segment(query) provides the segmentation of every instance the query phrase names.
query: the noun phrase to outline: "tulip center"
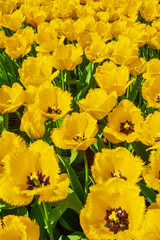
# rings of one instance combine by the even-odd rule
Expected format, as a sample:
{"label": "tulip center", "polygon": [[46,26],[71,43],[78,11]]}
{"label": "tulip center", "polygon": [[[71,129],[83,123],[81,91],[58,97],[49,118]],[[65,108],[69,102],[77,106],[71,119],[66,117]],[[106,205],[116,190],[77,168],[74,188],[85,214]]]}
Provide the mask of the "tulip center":
{"label": "tulip center", "polygon": [[76,137],[73,137],[74,140],[80,143],[84,141],[85,140],[86,140],[84,133],[80,133],[82,132],[78,133],[77,132]]}
{"label": "tulip center", "polygon": [[52,106],[54,107],[48,107],[47,112],[47,113],[52,114],[61,114],[61,110],[60,109],[55,106],[57,105]]}
{"label": "tulip center", "polygon": [[160,103],[160,93],[156,94],[156,102],[159,103]]}
{"label": "tulip center", "polygon": [[120,170],[116,171],[118,172],[113,171],[115,172],[111,172],[111,177],[116,177],[121,178],[125,180],[126,180],[128,179],[124,176],[122,174]]}
{"label": "tulip center", "polygon": [[105,227],[109,228],[110,230],[110,231],[114,232],[114,234],[118,233],[119,231],[123,231],[128,229],[129,227],[128,228],[129,222],[128,217],[128,213],[126,213],[126,211],[121,209],[121,207],[120,207],[115,209],[115,208],[108,210],[106,210],[106,215],[105,219],[107,223],[106,222]]}
{"label": "tulip center", "polygon": [[156,137],[155,139],[155,143],[159,142],[160,141],[160,137]]}
{"label": "tulip center", "polygon": [[120,123],[120,132],[124,133],[124,134],[128,135],[133,132],[134,132],[134,124],[133,124],[127,120],[126,122]]}
{"label": "tulip center", "polygon": [[159,142],[160,140],[160,133],[157,133],[157,137],[155,137],[155,143]]}
{"label": "tulip center", "polygon": [[34,190],[32,189],[40,187],[50,185],[49,176],[47,177],[38,171],[37,172],[31,173],[30,172],[30,176],[27,176],[27,182],[26,182],[28,186],[27,189],[28,190]]}
{"label": "tulip center", "polygon": [[12,103],[11,99],[8,99],[7,102],[7,104],[12,104]]}

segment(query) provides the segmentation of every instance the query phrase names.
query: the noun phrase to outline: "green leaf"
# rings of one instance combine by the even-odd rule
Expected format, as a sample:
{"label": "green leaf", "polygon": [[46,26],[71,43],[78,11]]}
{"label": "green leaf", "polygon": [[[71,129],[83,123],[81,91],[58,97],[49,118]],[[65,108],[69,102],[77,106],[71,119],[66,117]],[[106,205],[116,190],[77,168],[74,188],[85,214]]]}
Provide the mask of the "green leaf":
{"label": "green leaf", "polygon": [[62,203],[53,209],[51,211],[49,215],[50,223],[52,224],[56,222],[61,218],[62,214],[66,211],[67,207],[67,204],[64,202]]}
{"label": "green leaf", "polygon": [[93,143],[90,147],[91,150],[95,153],[99,152],[98,151],[98,146],[96,142],[94,145]]}
{"label": "green leaf", "polygon": [[[83,98],[83,96],[84,98],[89,88],[88,84],[83,83],[83,84],[84,87],[80,90],[75,98],[75,101],[77,101]],[[78,86],[83,85],[80,83],[78,83],[77,87],[78,89]]]}
{"label": "green leaf", "polygon": [[70,188],[69,187],[68,195],[66,199],[56,202],[55,203],[56,205],[61,204],[66,204],[67,208],[73,209],[74,210],[79,214],[81,209],[82,209],[83,206],[81,202],[74,191]]}
{"label": "green leaf", "polygon": [[84,194],[82,186],[78,179],[78,178],[72,167],[69,165],[68,161],[65,160],[65,157],[63,157],[59,155],[58,156],[65,167],[69,176],[71,184],[71,186],[73,190],[76,194],[82,203],[84,202]]}
{"label": "green leaf", "polygon": [[154,190],[148,186],[146,185],[144,184],[146,183],[139,182],[138,185],[140,186],[142,194],[145,196],[146,200],[150,203],[155,202],[156,198],[156,194]]}
{"label": "green leaf", "polygon": [[61,218],[60,218],[59,222],[63,228],[64,228],[68,231],[72,232],[75,230],[68,224],[68,220],[67,222],[63,217]]}
{"label": "green leaf", "polygon": [[79,232],[73,232],[73,233],[69,235],[65,238],[62,240],[87,240],[87,239],[84,234],[85,233]]}
{"label": "green leaf", "polygon": [[87,74],[86,75],[85,80],[86,78],[85,82],[86,80],[86,84],[87,82],[89,86],[92,75],[92,72],[93,68],[92,70],[93,64],[91,61],[87,66],[85,70]]}
{"label": "green leaf", "polygon": [[66,199],[65,200],[68,206],[68,208],[70,208],[74,210],[79,214],[79,213],[83,206],[81,202],[77,196],[75,192],[74,193],[72,189],[69,189],[69,193]]}
{"label": "green leaf", "polygon": [[95,63],[91,62],[87,65],[86,69],[87,73],[88,73],[86,77],[86,82],[89,86],[89,87],[94,89],[95,87],[96,89],[97,85],[95,78],[93,76],[96,70],[96,68],[98,65],[98,63]]}
{"label": "green leaf", "polygon": [[71,209],[67,209],[60,219],[59,222],[62,227],[68,231],[72,232],[77,231],[81,231],[81,228],[79,220],[79,216],[76,212]]}
{"label": "green leaf", "polygon": [[106,147],[99,136],[97,135],[98,140],[96,144],[98,149],[98,152],[101,152],[102,149]]}
{"label": "green leaf", "polygon": [[30,211],[30,217],[31,219],[35,219],[38,224],[40,228],[40,240],[48,239],[48,234],[46,228],[45,229],[44,216],[42,214],[43,211],[40,211],[40,209],[41,205],[35,204],[34,204]]}
{"label": "green leaf", "polygon": [[147,161],[149,157],[149,151],[147,151],[145,150],[149,147],[145,145],[140,142],[134,142],[130,144],[133,146],[133,147],[137,155],[141,157],[143,161]]}
{"label": "green leaf", "polygon": [[141,85],[143,80],[142,75],[143,74],[139,75],[138,75],[136,80],[133,84],[132,86],[133,86],[131,91],[129,95],[129,98],[128,99],[134,103],[135,100],[138,94],[141,90]]}
{"label": "green leaf", "polygon": [[65,240],[65,236],[63,235],[61,235],[58,240]]}
{"label": "green leaf", "polygon": [[3,117],[4,116],[0,115],[0,123],[3,122]]}
{"label": "green leaf", "polygon": [[79,152],[80,151],[73,151],[71,150],[70,164],[72,164],[77,157]]}
{"label": "green leaf", "polygon": [[17,207],[13,209],[5,209],[3,210],[3,214],[4,216],[9,214],[13,215],[22,216],[26,215],[24,216],[29,216],[28,213],[28,211],[26,207],[22,206],[21,207]]}
{"label": "green leaf", "polygon": [[1,199],[0,200],[0,209],[14,209],[18,207],[16,205],[16,207],[12,205],[8,204]]}

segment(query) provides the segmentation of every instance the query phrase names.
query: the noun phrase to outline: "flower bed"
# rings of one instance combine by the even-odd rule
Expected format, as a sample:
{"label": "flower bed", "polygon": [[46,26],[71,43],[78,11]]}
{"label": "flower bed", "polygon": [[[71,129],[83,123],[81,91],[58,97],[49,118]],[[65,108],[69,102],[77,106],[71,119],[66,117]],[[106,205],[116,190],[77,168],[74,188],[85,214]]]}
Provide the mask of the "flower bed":
{"label": "flower bed", "polygon": [[116,0],[40,0],[36,1],[26,0],[0,0],[0,126],[0,239],[61,240],[104,240],[108,239],[125,240],[158,240],[160,235],[159,225],[160,215],[160,80],[160,5],[158,0],[132,0],[128,1]]}

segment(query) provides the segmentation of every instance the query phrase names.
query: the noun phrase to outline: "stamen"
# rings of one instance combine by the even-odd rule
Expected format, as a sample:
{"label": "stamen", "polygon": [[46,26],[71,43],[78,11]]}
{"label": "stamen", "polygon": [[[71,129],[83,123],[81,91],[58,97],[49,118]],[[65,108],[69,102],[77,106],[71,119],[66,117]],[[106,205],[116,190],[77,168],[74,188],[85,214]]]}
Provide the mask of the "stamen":
{"label": "stamen", "polygon": [[159,142],[160,141],[160,137],[156,137],[155,139],[155,143]]}
{"label": "stamen", "polygon": [[157,137],[155,137],[155,143],[160,141],[160,133],[158,132],[156,133]]}
{"label": "stamen", "polygon": [[74,140],[81,143],[82,142],[85,140],[86,140],[84,133],[82,134],[83,133],[78,133],[77,132],[76,137],[73,137]]}
{"label": "stamen", "polygon": [[53,114],[57,113],[55,114],[61,114],[61,110],[54,105],[53,107],[48,107],[47,113]]}
{"label": "stamen", "polygon": [[41,172],[40,174],[38,170],[36,174],[36,172],[32,173],[34,174],[30,173],[30,176],[27,176],[27,182],[26,182],[28,186],[27,190],[34,190],[32,189],[40,187],[50,185],[50,180],[49,182],[50,177],[49,176],[47,177],[46,178],[44,174],[43,176]]}
{"label": "stamen", "polygon": [[159,103],[160,103],[160,94],[159,92],[156,96],[156,102]]}
{"label": "stamen", "polygon": [[7,104],[12,104],[12,102],[10,98],[8,101],[7,99]]}
{"label": "stamen", "polygon": [[128,135],[133,132],[134,132],[134,124],[133,124],[127,120],[126,122],[120,123],[120,132],[124,133],[124,134]]}
{"label": "stamen", "polygon": [[118,233],[118,231],[123,231],[128,229],[129,228],[128,226],[129,224],[128,215],[125,210],[122,210],[121,207],[115,209],[115,208],[108,210],[106,210],[107,215],[106,215],[105,219],[107,223],[106,222],[105,227],[109,228],[110,230],[110,231],[114,232],[114,234]]}
{"label": "stamen", "polygon": [[113,171],[115,172],[111,172],[111,177],[116,177],[121,178],[125,180],[126,180],[128,179],[124,176],[122,174],[120,170],[116,171],[118,172]]}

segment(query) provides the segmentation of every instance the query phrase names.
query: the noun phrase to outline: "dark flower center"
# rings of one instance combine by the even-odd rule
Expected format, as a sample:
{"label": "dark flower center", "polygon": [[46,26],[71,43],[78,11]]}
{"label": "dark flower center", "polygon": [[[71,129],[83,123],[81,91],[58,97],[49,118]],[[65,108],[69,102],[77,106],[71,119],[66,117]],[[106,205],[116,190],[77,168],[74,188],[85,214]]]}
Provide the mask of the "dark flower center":
{"label": "dark flower center", "polygon": [[50,177],[49,176],[47,177],[38,171],[37,170],[37,174],[36,172],[32,173],[30,173],[30,176],[27,176],[27,182],[26,182],[28,186],[27,189],[28,190],[34,190],[32,189],[40,187],[50,185],[50,180],[49,182]]}
{"label": "dark flower center", "polygon": [[120,123],[120,132],[124,133],[124,134],[128,135],[133,132],[134,132],[134,124],[133,124],[127,120],[126,122]]}
{"label": "dark flower center", "polygon": [[116,177],[121,178],[125,180],[126,180],[128,179],[124,176],[122,174],[120,170],[118,170],[118,172],[113,171],[115,172],[111,172],[111,177]]}
{"label": "dark flower center", "polygon": [[54,113],[59,114],[61,114],[61,110],[54,105],[53,107],[48,107],[47,112],[47,113],[52,114],[56,114]]}
{"label": "dark flower center", "polygon": [[156,102],[159,103],[160,103],[160,93],[158,93],[156,97]]}
{"label": "dark flower center", "polygon": [[110,231],[114,232],[114,234],[118,233],[118,231],[123,231],[128,229],[129,227],[128,228],[129,222],[128,217],[128,213],[126,213],[126,211],[121,209],[121,207],[120,207],[115,209],[115,208],[108,210],[106,210],[106,215],[105,219],[107,223],[106,222],[105,227],[109,228],[110,230]]}
{"label": "dark flower center", "polygon": [[156,137],[155,139],[155,143],[159,142],[160,141],[160,137]]}
{"label": "dark flower center", "polygon": [[74,140],[81,143],[82,142],[85,140],[86,140],[84,133],[82,134],[83,133],[78,133],[77,132],[76,137],[73,137]]}

